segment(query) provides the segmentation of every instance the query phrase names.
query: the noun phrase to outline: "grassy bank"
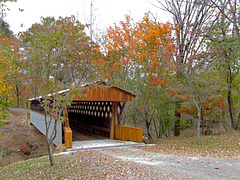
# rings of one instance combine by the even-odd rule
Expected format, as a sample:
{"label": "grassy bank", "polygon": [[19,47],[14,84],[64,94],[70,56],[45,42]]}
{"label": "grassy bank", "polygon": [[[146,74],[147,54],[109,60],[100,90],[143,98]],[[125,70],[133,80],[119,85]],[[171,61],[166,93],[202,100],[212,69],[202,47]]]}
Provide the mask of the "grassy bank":
{"label": "grassy bank", "polygon": [[84,152],[80,152],[72,153],[65,155],[61,155],[55,156],[56,166],[51,167],[47,156],[39,158],[31,159],[25,161],[19,162],[0,168],[0,179],[63,179],[121,179],[125,179],[125,177],[129,177],[133,179],[138,179],[141,177],[145,177],[140,167],[135,167],[130,164],[127,164],[116,159],[105,156],[101,154],[96,151],[86,151]]}
{"label": "grassy bank", "polygon": [[196,141],[196,137],[176,137],[159,140],[156,142],[157,146],[147,147],[139,147],[141,148],[148,151],[155,152],[159,152],[171,154],[191,156],[199,156],[217,158],[232,159],[236,159],[240,160],[240,132],[238,131],[233,131],[231,132],[227,132],[223,134],[204,136],[201,137],[201,144],[197,145]]}

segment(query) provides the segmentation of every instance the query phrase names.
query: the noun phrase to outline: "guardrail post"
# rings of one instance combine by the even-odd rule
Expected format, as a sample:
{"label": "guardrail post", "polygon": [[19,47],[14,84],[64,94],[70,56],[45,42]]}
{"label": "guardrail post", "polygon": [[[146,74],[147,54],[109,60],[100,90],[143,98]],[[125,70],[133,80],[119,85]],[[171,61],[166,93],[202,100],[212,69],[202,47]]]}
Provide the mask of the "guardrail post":
{"label": "guardrail post", "polygon": [[68,148],[72,148],[72,131],[70,127],[64,127],[64,141],[67,149]]}

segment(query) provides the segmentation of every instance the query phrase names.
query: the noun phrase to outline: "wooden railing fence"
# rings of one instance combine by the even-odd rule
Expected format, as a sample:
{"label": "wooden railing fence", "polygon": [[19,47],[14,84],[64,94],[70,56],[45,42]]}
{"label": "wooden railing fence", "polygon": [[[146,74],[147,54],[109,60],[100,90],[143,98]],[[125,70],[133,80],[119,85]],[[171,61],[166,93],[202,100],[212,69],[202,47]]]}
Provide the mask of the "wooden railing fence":
{"label": "wooden railing fence", "polygon": [[118,125],[115,125],[115,139],[126,141],[142,142],[143,130],[144,129],[138,128],[130,127]]}

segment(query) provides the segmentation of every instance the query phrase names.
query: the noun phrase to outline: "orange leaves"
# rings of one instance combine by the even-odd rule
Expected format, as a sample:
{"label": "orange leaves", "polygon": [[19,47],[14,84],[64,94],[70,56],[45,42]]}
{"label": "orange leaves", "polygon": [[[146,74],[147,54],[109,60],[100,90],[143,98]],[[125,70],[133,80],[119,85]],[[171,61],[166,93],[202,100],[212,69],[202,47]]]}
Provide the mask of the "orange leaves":
{"label": "orange leaves", "polygon": [[227,108],[227,105],[222,102],[217,102],[219,103],[215,103],[214,107],[217,107],[222,109]]}
{"label": "orange leaves", "polygon": [[[222,98],[217,96],[217,97],[215,96],[211,96],[213,97],[209,97],[209,99],[203,104],[202,111],[203,114],[201,115],[206,115],[214,109],[214,108],[218,108],[222,109],[227,108],[227,107],[224,103]],[[195,115],[193,114],[197,112],[197,107],[187,108],[186,107],[182,107],[180,110],[181,113],[189,114],[190,115]]]}
{"label": "orange leaves", "polygon": [[164,85],[165,86],[168,82],[168,80],[166,78],[160,79],[157,77],[150,77],[148,82],[152,84],[152,86]]}
{"label": "orange leaves", "polygon": [[196,109],[198,108],[194,107],[192,109],[184,107],[183,106],[180,110],[181,113],[189,114],[190,115],[194,115],[192,114],[198,110]]}
{"label": "orange leaves", "polygon": [[[179,100],[188,101],[189,101],[189,98],[188,97],[181,94],[174,90],[171,90],[170,92],[170,96],[173,96],[179,99]],[[183,87],[179,87],[177,88],[181,88]]]}
{"label": "orange leaves", "polygon": [[148,50],[148,51],[156,49],[162,47],[170,48],[170,50],[172,45],[171,34],[172,28],[170,24],[168,23],[165,24],[156,22],[156,23],[153,22],[149,20],[149,13],[146,13],[142,21],[137,23],[133,23],[133,20],[129,17],[131,16],[125,16],[125,22],[121,21],[120,23],[120,27],[118,27],[115,23],[115,26],[110,28],[107,35],[106,36],[107,43],[106,47],[108,48],[108,51],[123,49],[126,47],[128,47],[130,51]]}
{"label": "orange leaves", "polygon": [[226,103],[225,105],[222,98],[218,96],[216,97],[217,96],[212,96],[214,97],[210,97],[204,104],[204,108],[205,107],[208,109],[212,109],[216,107],[216,108],[220,108],[222,109],[227,108],[227,107]]}
{"label": "orange leaves", "polygon": [[114,69],[119,69],[118,73],[122,70],[127,70],[138,67],[141,71],[142,74],[148,74],[148,77],[163,76],[157,80],[151,80],[154,86],[156,86],[159,84],[166,85],[167,81],[165,75],[167,74],[163,71],[169,71],[167,67],[171,64],[173,51],[174,50],[171,36],[172,32],[172,27],[170,23],[163,23],[155,22],[151,21],[149,13],[146,13],[142,20],[138,22],[134,22],[130,16],[125,16],[125,21],[120,22],[119,26],[115,24],[114,26],[109,28],[107,35],[105,36],[106,42],[106,47],[108,52],[107,56],[109,68]]}
{"label": "orange leaves", "polygon": [[100,51],[99,47],[94,47],[94,49],[96,52],[100,52]]}

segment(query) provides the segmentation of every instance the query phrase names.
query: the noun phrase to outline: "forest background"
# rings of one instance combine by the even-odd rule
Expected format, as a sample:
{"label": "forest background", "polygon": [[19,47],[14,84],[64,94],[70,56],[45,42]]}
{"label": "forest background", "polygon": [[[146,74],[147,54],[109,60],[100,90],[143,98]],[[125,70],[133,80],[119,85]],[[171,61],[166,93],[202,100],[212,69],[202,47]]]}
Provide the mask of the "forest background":
{"label": "forest background", "polygon": [[40,22],[32,25],[27,31],[14,35],[11,31],[9,26],[4,20],[5,1],[1,1],[1,10],[2,14],[0,32],[0,67],[1,71],[0,78],[0,111],[1,123],[3,127],[10,106],[26,107],[27,99],[59,91],[70,87],[95,81],[102,80],[127,90],[137,95],[133,102],[129,103],[124,114],[122,124],[143,127],[148,140],[152,142],[156,139],[172,136],[178,136],[183,132],[188,130],[197,135],[197,143],[201,134],[206,135],[222,131],[239,130],[240,116],[239,81],[239,54],[240,44],[239,37],[240,13],[238,0],[164,0],[162,1],[152,1],[153,4],[168,12],[172,19],[170,23],[159,23],[151,12],[147,12],[141,21],[136,22],[128,15],[121,21],[100,34],[95,34],[91,24],[85,25],[81,24],[74,16],[65,18],[61,17],[57,19],[49,17],[42,18]]}

